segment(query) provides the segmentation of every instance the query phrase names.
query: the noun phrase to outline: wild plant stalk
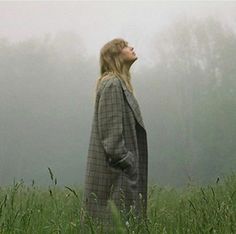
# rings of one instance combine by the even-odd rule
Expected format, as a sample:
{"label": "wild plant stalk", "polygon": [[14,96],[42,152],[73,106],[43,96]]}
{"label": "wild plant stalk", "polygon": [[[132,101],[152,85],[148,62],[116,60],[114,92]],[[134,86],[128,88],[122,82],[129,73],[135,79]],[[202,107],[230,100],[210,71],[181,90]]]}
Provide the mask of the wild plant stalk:
{"label": "wild plant stalk", "polygon": [[[236,175],[233,174],[222,179],[217,179],[216,183],[205,187],[197,186],[190,186],[178,190],[173,188],[163,187],[156,185],[149,187],[148,202],[147,219],[143,220],[139,220],[135,214],[135,208],[133,207],[128,211],[118,210],[113,201],[109,203],[111,208],[114,227],[113,233],[136,233],[144,234],[149,233],[153,234],[158,233],[187,233],[191,234],[206,233],[225,233],[230,234],[236,233]],[[24,181],[14,182],[12,186],[4,187],[0,187],[0,234],[17,233],[31,234],[33,233],[42,234],[57,233],[80,234],[94,233],[98,234],[107,233],[105,227],[89,216],[81,206],[82,196],[82,192],[81,188],[75,188],[70,186],[60,187],[55,179],[55,176],[51,169],[50,176],[52,183],[48,188],[36,186],[35,182],[30,186],[25,186]],[[81,219],[82,215],[84,219]]]}

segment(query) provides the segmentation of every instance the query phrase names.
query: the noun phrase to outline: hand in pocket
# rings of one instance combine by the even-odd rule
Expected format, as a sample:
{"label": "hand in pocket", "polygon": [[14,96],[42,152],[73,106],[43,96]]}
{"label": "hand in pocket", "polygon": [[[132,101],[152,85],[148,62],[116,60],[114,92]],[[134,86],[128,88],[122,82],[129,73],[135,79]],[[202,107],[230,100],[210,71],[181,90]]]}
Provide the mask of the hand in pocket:
{"label": "hand in pocket", "polygon": [[124,173],[128,174],[129,175],[137,174],[136,173],[136,167],[134,166],[130,166],[126,167],[124,170],[123,168]]}

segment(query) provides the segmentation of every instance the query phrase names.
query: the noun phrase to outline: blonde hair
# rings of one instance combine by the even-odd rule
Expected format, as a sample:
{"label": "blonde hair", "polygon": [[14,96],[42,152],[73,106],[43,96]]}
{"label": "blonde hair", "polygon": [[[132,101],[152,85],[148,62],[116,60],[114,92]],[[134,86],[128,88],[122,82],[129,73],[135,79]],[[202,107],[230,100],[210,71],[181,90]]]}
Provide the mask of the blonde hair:
{"label": "blonde hair", "polygon": [[128,90],[132,93],[133,93],[133,88],[131,82],[131,76],[129,70],[126,65],[124,67],[124,62],[121,55],[120,54],[121,50],[125,47],[128,46],[128,42],[121,38],[116,38],[108,42],[101,48],[100,53],[100,77],[97,79],[95,91],[97,94],[98,86],[102,79],[109,77],[109,74],[113,74],[117,76],[117,78],[122,79],[125,83]]}

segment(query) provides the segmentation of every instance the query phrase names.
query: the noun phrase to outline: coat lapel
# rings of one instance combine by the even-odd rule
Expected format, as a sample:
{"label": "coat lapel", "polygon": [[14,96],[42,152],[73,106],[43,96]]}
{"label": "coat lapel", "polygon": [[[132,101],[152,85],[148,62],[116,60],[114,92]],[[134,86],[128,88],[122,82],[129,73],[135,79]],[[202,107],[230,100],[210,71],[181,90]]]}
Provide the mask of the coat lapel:
{"label": "coat lapel", "polygon": [[143,122],[141,113],[139,105],[136,99],[132,93],[128,90],[123,80],[119,79],[121,82],[122,87],[124,91],[126,98],[133,112],[138,123],[145,129],[144,123]]}

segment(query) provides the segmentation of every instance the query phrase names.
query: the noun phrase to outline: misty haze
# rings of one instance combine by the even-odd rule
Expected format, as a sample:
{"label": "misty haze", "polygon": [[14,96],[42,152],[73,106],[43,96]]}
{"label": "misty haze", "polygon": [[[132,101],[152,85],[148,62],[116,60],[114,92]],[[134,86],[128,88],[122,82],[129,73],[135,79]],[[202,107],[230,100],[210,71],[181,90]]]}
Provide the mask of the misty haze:
{"label": "misty haze", "polygon": [[132,82],[140,106],[147,131],[149,159],[149,184],[159,184],[179,187],[190,183],[208,184],[236,170],[236,123],[236,76],[236,19],[235,15],[236,3],[230,2],[211,2],[205,3],[185,2],[126,2],[0,2],[0,161],[0,185],[9,185],[15,180],[23,179],[29,185],[33,179],[36,184],[45,185],[50,183],[48,167],[53,171],[59,185],[83,185],[94,104],[96,80],[99,76],[99,49],[109,40],[119,36],[130,42],[135,48],[138,58],[131,70]]}

